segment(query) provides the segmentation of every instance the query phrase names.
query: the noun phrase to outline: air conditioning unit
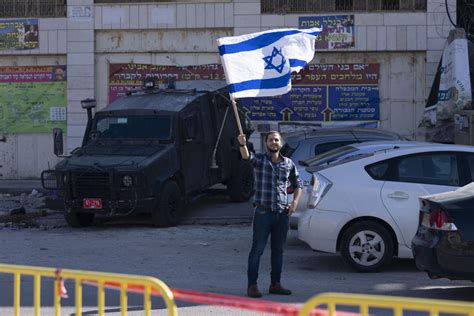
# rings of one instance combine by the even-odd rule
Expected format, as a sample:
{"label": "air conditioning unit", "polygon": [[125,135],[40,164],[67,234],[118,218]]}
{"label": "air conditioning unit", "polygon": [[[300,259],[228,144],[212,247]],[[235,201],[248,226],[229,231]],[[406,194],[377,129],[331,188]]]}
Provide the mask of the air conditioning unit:
{"label": "air conditioning unit", "polygon": [[462,110],[455,112],[454,119],[454,140],[456,144],[470,145],[474,145],[474,110]]}

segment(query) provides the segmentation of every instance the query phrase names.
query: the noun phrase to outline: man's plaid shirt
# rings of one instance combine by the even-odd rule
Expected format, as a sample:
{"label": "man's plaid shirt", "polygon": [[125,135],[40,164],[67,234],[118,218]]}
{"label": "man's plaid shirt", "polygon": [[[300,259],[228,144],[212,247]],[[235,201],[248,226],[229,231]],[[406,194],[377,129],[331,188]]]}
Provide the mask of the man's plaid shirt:
{"label": "man's plaid shirt", "polygon": [[255,181],[254,186],[255,190],[254,199],[254,204],[262,206],[271,209],[271,211],[284,212],[291,201],[288,201],[288,197],[287,188],[291,185],[292,189],[302,188],[298,172],[295,165],[291,159],[280,155],[282,157],[282,161],[277,163],[272,163],[270,154],[255,154],[251,152],[249,160],[253,167],[254,171],[254,177]]}

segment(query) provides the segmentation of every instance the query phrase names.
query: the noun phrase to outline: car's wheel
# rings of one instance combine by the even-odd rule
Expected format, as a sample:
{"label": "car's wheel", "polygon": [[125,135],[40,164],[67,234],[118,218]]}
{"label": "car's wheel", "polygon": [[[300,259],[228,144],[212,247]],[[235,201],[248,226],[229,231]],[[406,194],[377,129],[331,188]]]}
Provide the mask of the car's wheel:
{"label": "car's wheel", "polygon": [[65,215],[65,219],[69,226],[74,227],[86,227],[91,226],[94,220],[95,214],[93,213],[84,213],[78,212],[78,210],[74,208],[71,209],[66,211]]}
{"label": "car's wheel", "polygon": [[183,211],[184,205],[180,190],[176,182],[172,181],[167,181],[164,185],[161,191],[157,204],[154,209],[152,215],[152,222],[154,226],[159,227],[167,227],[174,226],[178,224],[181,217]]}
{"label": "car's wheel", "polygon": [[360,272],[374,272],[380,270],[388,265],[392,260],[394,252],[394,242],[388,230],[382,225],[372,221],[362,221],[354,224],[347,229],[342,236],[341,240],[340,251],[343,258],[351,267]]}
{"label": "car's wheel", "polygon": [[238,170],[234,170],[232,178],[229,181],[227,185],[227,189],[230,199],[235,202],[244,202],[250,199],[254,192],[254,182],[253,169],[251,165],[247,163],[240,161]]}

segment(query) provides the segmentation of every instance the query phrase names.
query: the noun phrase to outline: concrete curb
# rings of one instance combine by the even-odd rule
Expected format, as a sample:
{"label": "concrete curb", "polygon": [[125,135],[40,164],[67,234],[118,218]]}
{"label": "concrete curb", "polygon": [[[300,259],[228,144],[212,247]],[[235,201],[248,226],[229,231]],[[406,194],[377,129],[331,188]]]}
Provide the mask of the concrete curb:
{"label": "concrete curb", "polygon": [[4,194],[21,195],[21,193],[30,194],[34,190],[42,193],[46,195],[48,191],[42,188],[41,181],[39,180],[0,180],[0,194]]}

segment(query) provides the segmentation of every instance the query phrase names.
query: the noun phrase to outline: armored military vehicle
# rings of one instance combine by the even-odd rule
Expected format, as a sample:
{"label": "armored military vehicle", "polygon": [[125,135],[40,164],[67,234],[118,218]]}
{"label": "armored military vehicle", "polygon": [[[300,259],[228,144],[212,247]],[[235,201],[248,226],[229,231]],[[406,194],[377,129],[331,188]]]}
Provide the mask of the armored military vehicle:
{"label": "armored military vehicle", "polygon": [[[241,160],[237,138],[238,128],[224,83],[218,83],[222,88],[216,88],[216,82],[208,81],[176,83],[174,88],[157,89],[149,80],[147,88],[131,92],[94,113],[95,100],[84,100],[81,104],[88,113],[88,122],[81,147],[75,149],[51,170],[42,171],[43,188],[57,190],[64,200],[66,221],[72,227],[82,227],[91,225],[96,214],[121,215],[143,212],[152,213],[151,220],[155,226],[166,227],[178,224],[186,202],[217,183],[226,184],[231,201],[247,201],[253,193],[253,175],[251,167]],[[63,139],[62,130],[54,129],[54,149],[56,155],[62,156]],[[253,130],[243,112],[238,110],[243,129],[248,139]]]}

